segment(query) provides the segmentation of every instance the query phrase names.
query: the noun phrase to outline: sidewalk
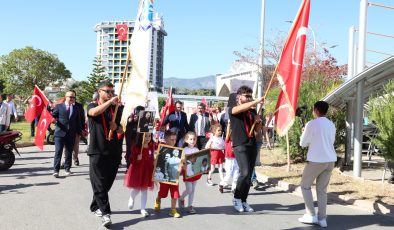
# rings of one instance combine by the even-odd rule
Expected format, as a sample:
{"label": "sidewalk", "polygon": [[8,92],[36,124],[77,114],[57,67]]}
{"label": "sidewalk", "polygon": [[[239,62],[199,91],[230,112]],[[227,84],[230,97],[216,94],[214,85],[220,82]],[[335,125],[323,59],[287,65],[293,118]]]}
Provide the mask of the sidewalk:
{"label": "sidewalk", "polygon": [[[378,198],[374,201],[358,199],[351,198],[351,197],[345,194],[337,194],[328,192],[328,196],[329,202],[331,202],[348,206],[375,214],[381,214],[387,216],[394,217],[394,205],[390,205],[382,202],[380,198]],[[256,172],[259,182],[266,183],[273,185],[280,190],[288,192],[300,197],[302,197],[301,188],[297,185],[293,184],[270,177],[261,173],[256,170]],[[362,180],[381,181],[383,173],[383,166],[382,159],[374,159],[380,161],[373,166],[372,167],[372,163],[368,168],[368,163],[363,163],[362,175],[363,177],[358,179]],[[352,174],[353,172],[351,167],[347,167],[345,171],[341,172],[338,168],[333,169],[337,172],[345,176],[353,178]],[[387,169],[386,174],[386,179],[391,174]],[[316,198],[315,190],[312,190],[315,198]],[[388,182],[384,182],[385,184],[382,183],[383,187]]]}

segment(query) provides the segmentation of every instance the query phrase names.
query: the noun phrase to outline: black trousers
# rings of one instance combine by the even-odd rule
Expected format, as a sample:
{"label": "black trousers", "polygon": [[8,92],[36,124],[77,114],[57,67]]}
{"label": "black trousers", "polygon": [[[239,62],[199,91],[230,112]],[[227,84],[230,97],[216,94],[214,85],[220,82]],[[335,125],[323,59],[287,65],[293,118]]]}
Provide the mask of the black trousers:
{"label": "black trousers", "polygon": [[90,166],[89,170],[90,178],[91,183],[93,192],[93,198],[92,202],[89,209],[93,212],[100,209],[103,214],[111,214],[111,212],[108,194],[111,188],[116,177],[121,158],[121,156],[113,155],[90,155],[89,159],[90,161]]}
{"label": "black trousers", "polygon": [[233,147],[234,152],[239,168],[240,174],[237,183],[234,195],[234,199],[241,199],[242,202],[246,202],[251,184],[251,180],[250,179],[255,165],[257,154],[256,144],[252,145],[242,145]]}

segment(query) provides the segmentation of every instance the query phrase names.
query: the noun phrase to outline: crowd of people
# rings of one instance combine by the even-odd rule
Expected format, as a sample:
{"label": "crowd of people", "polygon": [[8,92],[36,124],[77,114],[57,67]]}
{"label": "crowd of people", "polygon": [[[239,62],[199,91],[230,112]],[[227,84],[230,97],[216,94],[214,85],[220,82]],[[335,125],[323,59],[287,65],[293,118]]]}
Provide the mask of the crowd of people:
{"label": "crowd of people", "polygon": [[[87,154],[89,158],[89,175],[93,193],[90,211],[100,218],[103,226],[111,225],[111,208],[108,194],[115,180],[123,156],[122,145],[126,138],[126,152],[124,156],[127,168],[123,184],[131,190],[127,208],[133,209],[137,195],[141,193],[141,215],[146,217],[150,215],[146,208],[148,192],[157,184],[159,189],[153,207],[156,212],[161,210],[161,200],[166,198],[170,192],[171,206],[169,215],[176,218],[181,217],[181,213],[177,211],[177,206],[191,214],[197,213],[194,203],[197,182],[203,178],[201,174],[190,176],[188,164],[192,163],[183,159],[174,163],[175,172],[173,176],[182,178],[185,189],[180,192],[178,183],[155,182],[155,178],[159,180],[165,177],[155,165],[156,152],[160,144],[182,148],[185,156],[204,150],[209,148],[210,156],[202,172],[207,174],[205,183],[210,186],[218,185],[219,192],[223,193],[224,189],[230,189],[233,194],[232,205],[237,212],[255,212],[248,202],[249,189],[257,183],[255,167],[261,165],[260,154],[264,138],[267,143],[267,149],[271,148],[270,126],[272,122],[272,115],[264,116],[258,114],[256,108],[264,105],[264,98],[252,99],[252,89],[243,85],[230,98],[226,109],[217,108],[214,113],[207,113],[205,103],[199,103],[196,111],[188,120],[181,101],[175,102],[175,111],[166,115],[159,130],[146,129],[138,125],[138,119],[150,119],[151,113],[144,111],[144,106],[138,106],[129,116],[125,131],[120,123],[123,110],[118,97],[114,95],[114,87],[111,82],[101,81],[92,101],[86,108],[89,130],[89,144]],[[306,214],[298,220],[303,223],[317,224],[323,227],[327,227],[326,217],[327,187],[336,157],[333,145],[335,134],[335,125],[325,117],[329,105],[324,102],[317,102],[314,108],[315,119],[306,125],[299,144],[308,148],[308,163],[303,173],[301,185],[306,207]],[[85,113],[82,105],[76,103],[76,91],[68,90],[62,103],[57,104],[52,111],[55,126],[55,150],[53,176],[57,178],[61,167],[61,160],[63,152],[65,156],[64,166],[65,176],[71,176],[72,153],[78,153],[79,140],[85,121]],[[317,184],[319,211],[316,215],[310,186],[316,178]],[[3,121],[2,112],[11,113],[11,108],[0,99],[0,121]],[[4,125],[0,124],[0,130],[6,130],[10,125],[6,118]],[[219,175],[219,180],[215,183],[212,176],[217,168]],[[74,154],[74,165],[79,166],[78,154]],[[149,124],[153,127],[148,120],[142,124]],[[116,105],[120,108],[116,114]]]}

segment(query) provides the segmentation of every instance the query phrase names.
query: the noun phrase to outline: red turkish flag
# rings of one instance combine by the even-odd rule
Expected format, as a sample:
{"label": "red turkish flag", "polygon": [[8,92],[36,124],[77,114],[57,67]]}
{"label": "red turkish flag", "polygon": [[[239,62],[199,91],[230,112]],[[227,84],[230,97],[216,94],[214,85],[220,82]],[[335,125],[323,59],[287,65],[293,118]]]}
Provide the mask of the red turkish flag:
{"label": "red turkish flag", "polygon": [[127,41],[128,37],[128,26],[125,24],[118,24],[120,25],[116,25],[116,28],[118,36],[119,41]]}
{"label": "red turkish flag", "polygon": [[43,147],[46,134],[47,130],[53,119],[52,115],[49,112],[46,108],[45,108],[41,114],[40,119],[37,126],[37,130],[35,139],[34,144],[42,150],[43,150]]}
{"label": "red turkish flag", "polygon": [[171,86],[168,92],[168,95],[165,106],[163,108],[162,113],[160,113],[160,122],[159,120],[157,127],[156,125],[156,130],[158,131],[163,123],[166,116],[168,110],[168,113],[175,111],[175,107],[172,95],[172,88]]}
{"label": "red turkish flag", "polygon": [[35,86],[33,95],[32,96],[29,102],[29,106],[24,115],[25,115],[25,119],[29,122],[32,122],[37,116],[41,114],[42,110],[47,106],[49,102],[45,95],[42,92],[37,86]]}
{"label": "red turkish flag", "polygon": [[290,32],[282,52],[277,69],[277,76],[281,89],[277,104],[276,103],[275,121],[276,129],[279,135],[282,136],[286,134],[294,122],[299,90],[304,54],[306,38],[306,34],[308,27],[310,4],[310,0],[304,0],[301,5],[293,24]]}

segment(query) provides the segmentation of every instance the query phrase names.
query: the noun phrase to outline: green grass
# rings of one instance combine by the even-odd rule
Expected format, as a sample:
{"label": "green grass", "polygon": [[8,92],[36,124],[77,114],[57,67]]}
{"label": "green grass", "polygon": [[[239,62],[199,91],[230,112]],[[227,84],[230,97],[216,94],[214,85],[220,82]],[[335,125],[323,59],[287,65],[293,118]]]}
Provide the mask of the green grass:
{"label": "green grass", "polygon": [[20,131],[22,134],[22,138],[20,142],[32,142],[34,141],[34,137],[31,137],[30,128],[30,124],[24,121],[22,122],[11,123],[11,129],[13,130]]}

